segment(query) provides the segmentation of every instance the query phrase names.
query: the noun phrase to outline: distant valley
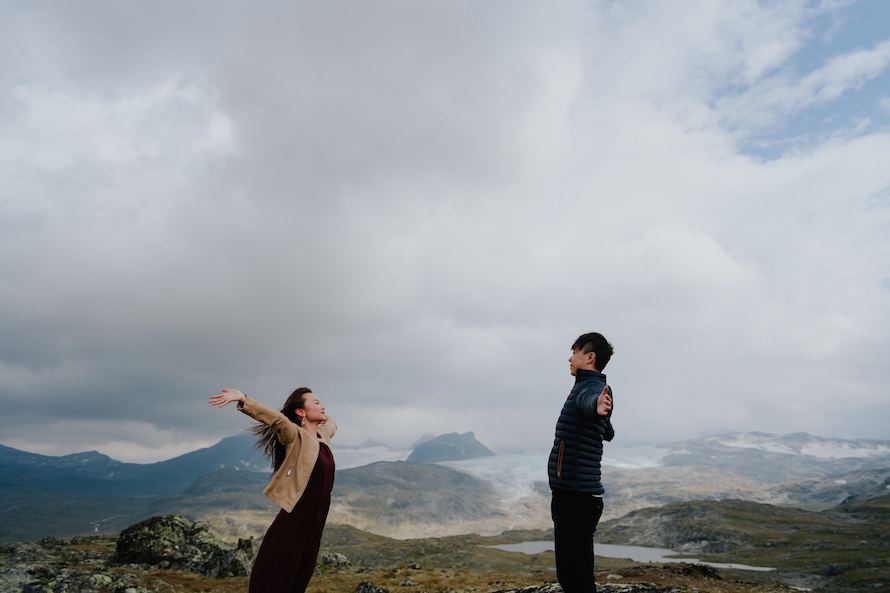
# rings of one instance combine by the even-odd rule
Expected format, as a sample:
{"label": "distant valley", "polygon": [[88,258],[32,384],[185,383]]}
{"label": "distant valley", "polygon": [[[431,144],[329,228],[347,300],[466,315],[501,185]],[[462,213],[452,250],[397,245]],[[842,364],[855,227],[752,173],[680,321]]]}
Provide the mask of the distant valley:
{"label": "distant valley", "polygon": [[[276,509],[261,492],[269,477],[268,463],[252,450],[252,436],[244,434],[223,439],[219,444],[156,464],[126,464],[93,452],[52,458],[0,446],[0,541],[21,541],[119,530],[151,515],[175,513],[210,522],[225,536],[261,535]],[[604,521],[622,517],[633,511],[687,501],[740,500],[819,511],[845,504],[861,504],[887,495],[890,484],[890,441],[828,439],[802,434],[778,436],[759,433],[724,433],[663,446],[632,449],[607,448],[604,470],[607,491]],[[549,529],[549,494],[546,482],[546,455],[494,456],[471,433],[440,436],[438,442],[424,448],[436,461],[425,463],[404,461],[418,451],[393,451],[378,442],[355,448],[334,448],[338,466],[329,524],[346,524],[370,532],[400,539],[473,533],[489,535],[517,529]]]}

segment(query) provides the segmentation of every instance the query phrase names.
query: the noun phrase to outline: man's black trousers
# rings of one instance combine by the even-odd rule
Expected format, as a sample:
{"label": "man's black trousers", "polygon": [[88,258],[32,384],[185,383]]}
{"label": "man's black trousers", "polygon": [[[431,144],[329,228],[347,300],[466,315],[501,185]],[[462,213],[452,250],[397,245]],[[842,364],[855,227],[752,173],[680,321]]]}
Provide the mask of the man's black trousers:
{"label": "man's black trousers", "polygon": [[557,575],[558,580],[565,593],[595,593],[593,537],[599,520],[603,511],[603,498],[594,495],[552,489],[551,513],[554,524],[555,551]]}

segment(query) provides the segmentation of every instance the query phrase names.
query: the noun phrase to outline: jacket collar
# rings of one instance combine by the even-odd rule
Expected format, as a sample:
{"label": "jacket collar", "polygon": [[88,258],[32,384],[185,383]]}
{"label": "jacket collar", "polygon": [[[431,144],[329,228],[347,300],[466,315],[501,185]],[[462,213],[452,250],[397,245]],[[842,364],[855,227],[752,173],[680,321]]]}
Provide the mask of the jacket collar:
{"label": "jacket collar", "polygon": [[578,384],[580,382],[595,379],[602,379],[604,382],[606,378],[605,374],[599,372],[586,369],[577,369],[575,377],[575,384]]}

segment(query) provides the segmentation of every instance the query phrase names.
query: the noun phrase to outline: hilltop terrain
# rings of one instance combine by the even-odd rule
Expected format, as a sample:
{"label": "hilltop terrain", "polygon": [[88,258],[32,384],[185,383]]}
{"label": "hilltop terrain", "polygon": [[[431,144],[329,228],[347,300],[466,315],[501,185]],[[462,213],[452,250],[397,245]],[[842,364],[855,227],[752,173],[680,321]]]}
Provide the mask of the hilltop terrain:
{"label": "hilltop terrain", "polygon": [[[552,553],[525,554],[501,551],[494,545],[550,536],[544,532],[513,532],[494,537],[468,535],[439,538],[396,540],[344,526],[332,525],[325,532],[319,570],[310,587],[318,593],[381,593],[387,591],[438,593],[478,593],[518,591],[525,593],[562,593],[555,581]],[[28,591],[67,591],[71,593],[98,593],[102,591],[127,591],[139,593],[243,592],[247,585],[247,576],[221,577],[206,563],[214,541],[204,533],[193,544],[183,540],[172,549],[164,534],[165,546],[150,546],[144,559],[130,554],[122,564],[120,539],[111,534],[62,539],[48,538],[32,543],[0,545],[0,593]],[[687,563],[665,565],[643,564],[624,559],[597,559],[598,588],[605,593],[789,593],[792,589],[773,579],[749,579],[746,574]],[[167,525],[183,524],[188,531],[190,523],[179,517],[165,517]],[[195,558],[184,557],[182,552],[196,545]],[[242,541],[237,546],[242,549],[256,548]]]}
{"label": "hilltop terrain", "polygon": [[[639,511],[601,525],[596,541],[668,547],[696,555],[696,559],[672,564],[641,563],[623,559],[597,557],[597,578],[602,592],[697,593],[789,593],[793,587],[827,593],[887,590],[890,580],[890,562],[886,553],[890,539],[884,528],[890,519],[890,496],[885,495],[866,504],[851,504],[818,513],[741,501],[671,503],[661,508]],[[0,546],[0,593],[38,590],[88,593],[109,590],[152,592],[244,591],[247,577],[216,578],[222,572],[212,564],[214,557],[233,575],[242,575],[251,558],[237,555],[256,550],[255,542],[243,540],[226,544],[206,533],[213,525],[198,526],[180,517],[172,516],[148,523],[176,528],[196,539],[177,540],[168,532],[158,533],[159,543],[139,550],[145,538],[134,533],[135,525],[121,533],[61,539],[55,538]],[[311,587],[320,593],[346,592],[377,593],[381,590],[434,593],[471,593],[521,590],[525,593],[561,593],[555,583],[552,551],[524,554],[494,548],[500,544],[553,539],[550,531],[513,531],[494,536],[466,535],[435,538],[394,539],[342,525],[329,525],[325,531],[320,559],[321,568]],[[775,570],[761,573],[701,565],[704,561],[772,566]]]}
{"label": "hilltop terrain", "polygon": [[772,577],[801,588],[825,591],[890,590],[890,501],[890,494],[883,494],[867,501],[851,502],[818,512],[743,501],[704,501],[673,503],[662,507],[639,510],[601,525],[596,540],[601,543],[618,543],[671,549],[686,557],[691,556],[711,562],[735,563],[776,568]]}

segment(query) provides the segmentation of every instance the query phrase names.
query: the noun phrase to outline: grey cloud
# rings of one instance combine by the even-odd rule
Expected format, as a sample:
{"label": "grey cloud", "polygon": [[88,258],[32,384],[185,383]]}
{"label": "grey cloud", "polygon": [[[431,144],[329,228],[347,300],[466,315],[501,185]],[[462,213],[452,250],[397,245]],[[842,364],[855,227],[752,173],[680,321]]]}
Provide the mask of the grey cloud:
{"label": "grey cloud", "polygon": [[[0,172],[8,180],[0,213],[0,268],[6,281],[0,293],[0,426],[20,444],[36,443],[33,428],[49,422],[63,447],[97,442],[97,427],[108,426],[107,442],[120,442],[120,425],[131,427],[133,451],[180,438],[184,448],[244,429],[244,418],[208,409],[206,398],[221,387],[239,387],[274,406],[299,384],[315,388],[342,426],[343,443],[359,443],[368,436],[408,444],[424,432],[472,431],[496,451],[543,447],[570,382],[566,360],[572,340],[582,331],[603,330],[619,352],[608,368],[625,443],[670,439],[712,428],[803,430],[835,436],[882,435],[868,410],[888,378],[879,359],[887,328],[879,270],[886,254],[886,209],[885,135],[867,133],[767,163],[738,151],[736,130],[726,129],[712,98],[735,93],[724,83],[744,69],[754,85],[791,59],[810,22],[805,15],[757,9],[734,22],[728,1],[717,14],[699,13],[684,44],[660,44],[678,24],[654,5],[638,5],[622,19],[594,4],[435,3],[378,5],[274,4],[247,10],[234,3],[144,6],[35,4],[14,10],[4,26],[19,54],[1,57]],[[767,47],[757,28],[772,18],[789,36],[783,47]],[[840,391],[856,394],[837,418],[821,412]],[[664,67],[647,80],[653,50]],[[688,66],[707,57],[707,69]]]}

